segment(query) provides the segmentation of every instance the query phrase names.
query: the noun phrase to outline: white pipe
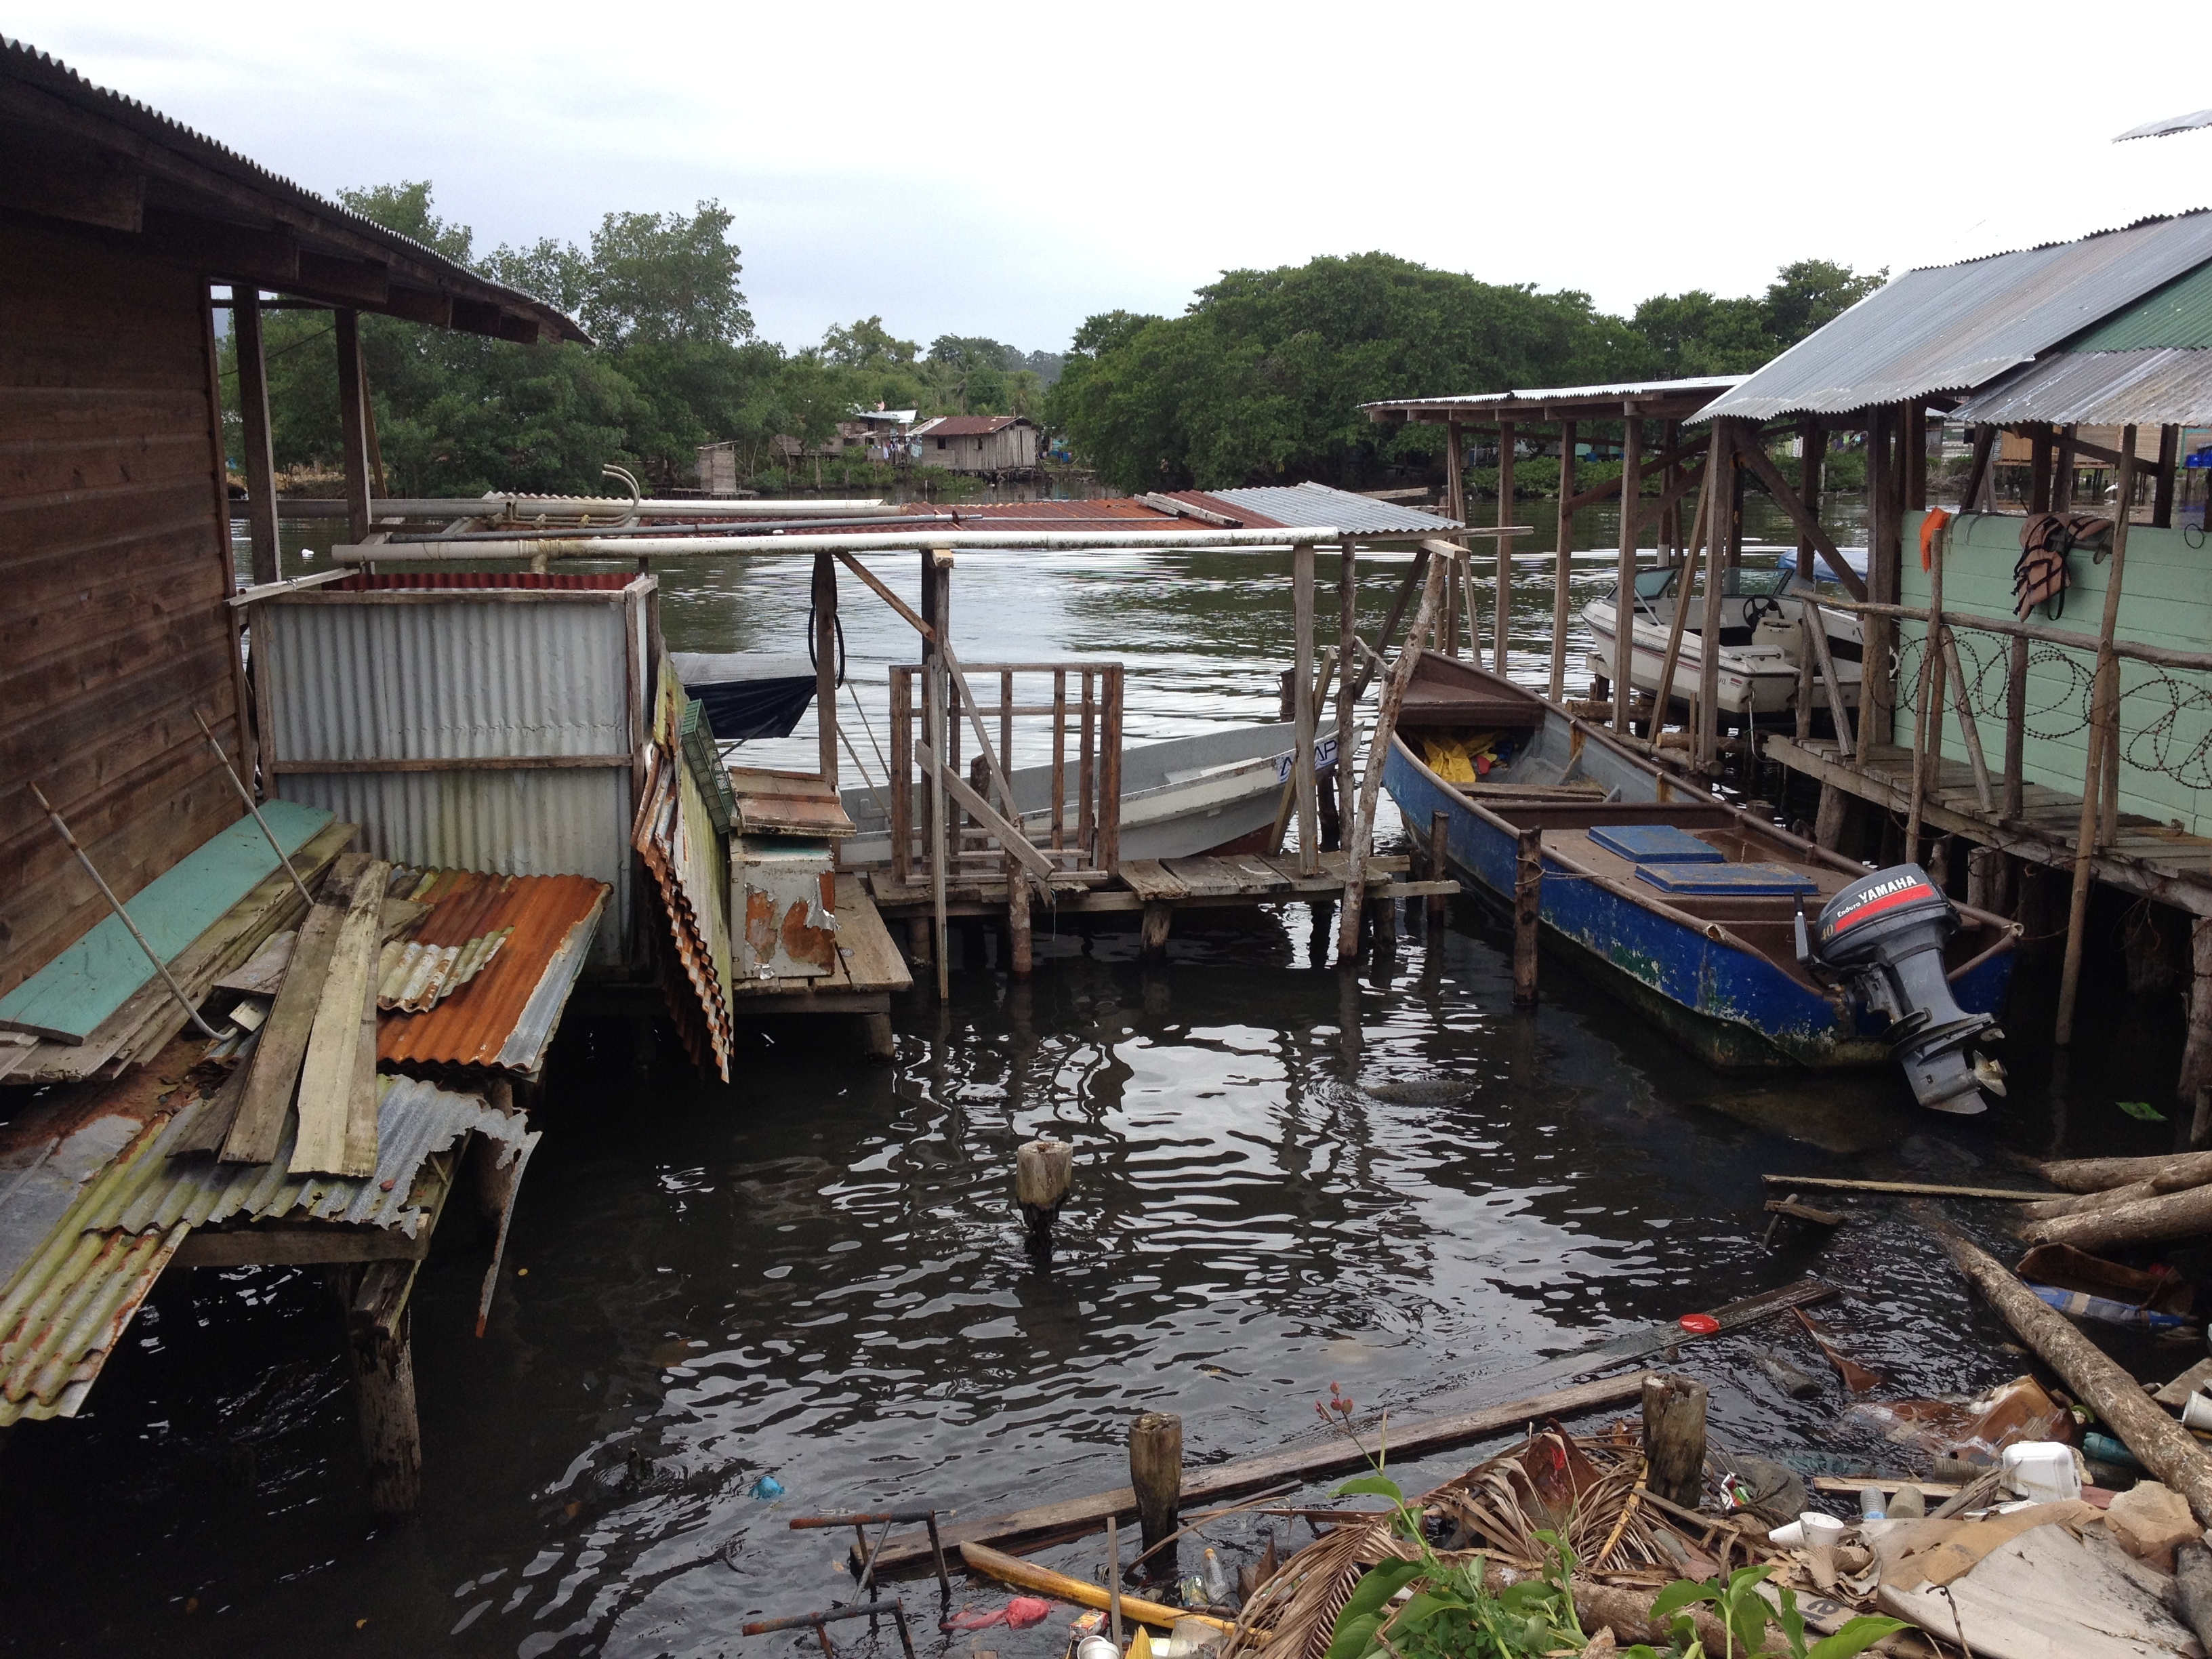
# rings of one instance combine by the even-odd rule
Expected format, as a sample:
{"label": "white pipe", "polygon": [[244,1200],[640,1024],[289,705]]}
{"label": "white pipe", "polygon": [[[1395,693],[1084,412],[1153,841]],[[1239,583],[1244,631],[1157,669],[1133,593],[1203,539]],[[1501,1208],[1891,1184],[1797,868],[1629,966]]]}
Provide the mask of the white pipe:
{"label": "white pipe", "polygon": [[915,550],[919,548],[1065,550],[1158,549],[1285,550],[1295,544],[1338,542],[1344,533],[1331,526],[1285,529],[1175,529],[1099,532],[991,530],[947,530],[922,526],[903,531],[888,526],[883,532],[815,533],[805,532],[610,539],[589,537],[338,544],[330,555],[337,564],[426,562],[546,558],[626,561],[635,558],[705,557],[760,553],[805,554]]}
{"label": "white pipe", "polygon": [[[450,520],[458,519],[572,520],[586,514],[610,525],[631,517],[716,519],[895,516],[900,508],[878,498],[835,500],[643,499],[634,502],[622,498],[592,496],[490,496],[459,498],[371,498],[370,517]],[[343,500],[325,498],[277,499],[280,519],[345,518],[348,510]]]}

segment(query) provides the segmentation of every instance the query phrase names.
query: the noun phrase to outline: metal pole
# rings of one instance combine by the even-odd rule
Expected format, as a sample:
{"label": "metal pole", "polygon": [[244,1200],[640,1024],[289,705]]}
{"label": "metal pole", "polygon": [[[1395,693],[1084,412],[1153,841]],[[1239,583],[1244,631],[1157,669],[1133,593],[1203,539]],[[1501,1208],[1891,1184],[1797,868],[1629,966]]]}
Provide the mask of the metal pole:
{"label": "metal pole", "polygon": [[221,1036],[201,1016],[171,974],[169,969],[130,917],[124,906],[36,784],[29,791],[56,830],[92,879],[115,915],[147,957],[190,1020],[211,1041],[222,1041]]}
{"label": "metal pole", "polygon": [[277,858],[280,866],[291,878],[303,902],[312,908],[314,899],[264,818],[246,787],[230,762],[204,715],[195,708],[194,717],[208,742]]}

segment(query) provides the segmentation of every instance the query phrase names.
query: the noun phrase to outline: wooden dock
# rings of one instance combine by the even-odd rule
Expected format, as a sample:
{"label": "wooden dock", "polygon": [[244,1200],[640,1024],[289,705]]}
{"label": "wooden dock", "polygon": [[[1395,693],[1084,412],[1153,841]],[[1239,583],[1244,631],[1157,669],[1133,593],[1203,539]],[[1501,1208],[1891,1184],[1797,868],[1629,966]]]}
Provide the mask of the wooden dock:
{"label": "wooden dock", "polygon": [[[2081,795],[2026,781],[2020,816],[2005,817],[1982,811],[1968,762],[1946,759],[1922,806],[1923,820],[1931,832],[1957,836],[2028,862],[2070,873],[2075,862],[2081,807]],[[2115,841],[2093,853],[2095,880],[2174,906],[2197,917],[2212,916],[2212,840],[2147,817],[2122,812]],[[1839,758],[1833,739],[1793,739],[1778,735],[1762,740],[1762,752],[1778,764],[1820,781],[1825,802],[1835,790],[1902,817],[1910,811],[1912,755],[1902,747],[1877,747],[1849,761]]]}
{"label": "wooden dock", "polygon": [[891,994],[910,988],[913,978],[862,876],[848,872],[836,877],[834,911],[837,922],[838,956],[830,975],[809,978],[736,979],[732,988],[732,1015],[799,1013],[888,1014]]}

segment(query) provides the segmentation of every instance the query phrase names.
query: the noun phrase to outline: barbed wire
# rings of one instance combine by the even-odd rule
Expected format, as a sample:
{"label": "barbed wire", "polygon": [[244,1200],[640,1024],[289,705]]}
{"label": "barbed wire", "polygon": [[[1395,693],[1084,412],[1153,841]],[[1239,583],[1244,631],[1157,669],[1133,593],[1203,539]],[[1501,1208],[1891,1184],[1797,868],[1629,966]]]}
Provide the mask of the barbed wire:
{"label": "barbed wire", "polygon": [[[2212,684],[2179,676],[2158,665],[2124,659],[2118,720],[2122,762],[2140,773],[2166,775],[2191,789],[2212,789]],[[2060,741],[2087,730],[2094,696],[2094,656],[2030,641],[2027,702],[2022,727],[2028,736],[2045,741]],[[1978,723],[2004,729],[2012,651],[2009,640],[1968,629],[1954,631],[1968,704]],[[1924,637],[1901,638],[1894,653],[1898,703],[1901,710],[1917,715]],[[1947,708],[1954,695],[1946,687]]]}

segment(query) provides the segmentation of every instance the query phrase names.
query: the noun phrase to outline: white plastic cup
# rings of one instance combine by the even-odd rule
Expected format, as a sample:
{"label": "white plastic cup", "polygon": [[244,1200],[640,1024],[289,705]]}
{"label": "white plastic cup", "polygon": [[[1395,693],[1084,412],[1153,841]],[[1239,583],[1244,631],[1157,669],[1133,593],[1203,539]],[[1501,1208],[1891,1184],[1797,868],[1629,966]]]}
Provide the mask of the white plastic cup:
{"label": "white plastic cup", "polygon": [[1845,1522],[1840,1519],[1820,1512],[1808,1511],[1801,1514],[1798,1522],[1807,1547],[1833,1547],[1839,1544],[1848,1528]]}
{"label": "white plastic cup", "polygon": [[2181,1420],[2185,1426],[2191,1429],[2212,1431],[2212,1398],[2202,1393],[2192,1392],[2185,1403]]}
{"label": "white plastic cup", "polygon": [[1796,1521],[1772,1528],[1768,1534],[1768,1540],[1771,1545],[1782,1548],[1793,1549],[1802,1547],[1805,1541],[1805,1531],[1801,1521]]}
{"label": "white plastic cup", "polygon": [[1094,1634],[1085,1637],[1076,1648],[1077,1659],[1120,1659],[1119,1650],[1109,1638]]}

